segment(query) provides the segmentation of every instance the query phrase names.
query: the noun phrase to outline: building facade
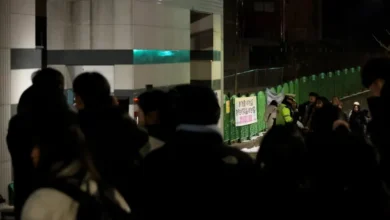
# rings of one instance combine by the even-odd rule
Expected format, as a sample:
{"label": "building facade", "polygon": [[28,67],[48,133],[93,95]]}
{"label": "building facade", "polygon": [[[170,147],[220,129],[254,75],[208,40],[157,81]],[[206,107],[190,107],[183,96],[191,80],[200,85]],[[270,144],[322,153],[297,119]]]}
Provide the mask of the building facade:
{"label": "building facade", "polygon": [[[213,88],[220,101],[223,99],[223,0],[73,0],[0,0],[0,120],[1,125],[0,134],[0,194],[7,195],[6,187],[11,181],[11,162],[6,143],[8,121],[14,113],[21,94],[31,83],[31,74],[43,66],[55,67],[64,74],[66,81],[66,89],[70,89],[75,76],[85,71],[99,71],[107,78],[115,95],[129,100],[130,115],[134,112],[133,98],[151,85],[156,88],[164,88],[187,83],[206,85]],[[191,46],[191,37],[198,32],[208,31],[212,38],[211,43],[204,47]],[[192,24],[190,20],[191,11],[207,13],[206,21]],[[41,19],[42,13],[47,19]]]}

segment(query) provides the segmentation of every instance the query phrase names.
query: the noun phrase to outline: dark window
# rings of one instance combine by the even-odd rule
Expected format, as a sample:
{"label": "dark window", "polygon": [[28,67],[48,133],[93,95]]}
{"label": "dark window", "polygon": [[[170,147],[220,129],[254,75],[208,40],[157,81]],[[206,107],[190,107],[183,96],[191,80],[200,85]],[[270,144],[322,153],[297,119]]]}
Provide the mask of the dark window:
{"label": "dark window", "polygon": [[266,1],[268,2],[254,2],[254,11],[259,12],[275,12],[275,6],[274,2]]}

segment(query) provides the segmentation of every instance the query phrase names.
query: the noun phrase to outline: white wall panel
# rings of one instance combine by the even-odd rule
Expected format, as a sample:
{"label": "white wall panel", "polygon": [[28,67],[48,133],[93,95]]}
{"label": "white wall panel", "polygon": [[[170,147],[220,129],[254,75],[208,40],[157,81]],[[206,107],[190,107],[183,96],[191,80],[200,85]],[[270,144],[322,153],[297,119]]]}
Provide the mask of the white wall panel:
{"label": "white wall panel", "polygon": [[31,77],[34,72],[38,70],[39,69],[19,69],[17,70],[11,70],[11,89],[12,87],[11,96],[11,104],[17,104],[19,101],[21,95],[24,91],[26,89],[30,86],[32,85]]}
{"label": "white wall panel", "polygon": [[11,0],[11,13],[27,15],[35,15],[35,0]]}
{"label": "white wall panel", "polygon": [[11,47],[14,48],[35,48],[35,15],[27,15],[15,14],[11,14]]}
{"label": "white wall panel", "polygon": [[110,25],[114,24],[114,7],[113,0],[92,0],[92,24],[101,25]]}
{"label": "white wall panel", "polygon": [[112,49],[114,45],[113,39],[114,35],[113,37],[114,26],[112,25],[93,25],[92,28],[92,37],[91,35],[92,43],[92,48],[90,49]]}
{"label": "white wall panel", "polygon": [[134,66],[130,65],[115,65],[114,68],[115,72],[114,79],[114,85],[115,89],[121,89],[126,90],[135,88],[134,87]]}
{"label": "white wall panel", "polygon": [[114,13],[113,17],[114,21],[114,24],[119,25],[128,25],[132,24],[132,1],[130,0],[114,0],[113,3]]}
{"label": "white wall panel", "polygon": [[133,33],[133,26],[131,25],[114,25],[113,28],[113,40],[114,48],[112,49],[133,49],[134,42]]}

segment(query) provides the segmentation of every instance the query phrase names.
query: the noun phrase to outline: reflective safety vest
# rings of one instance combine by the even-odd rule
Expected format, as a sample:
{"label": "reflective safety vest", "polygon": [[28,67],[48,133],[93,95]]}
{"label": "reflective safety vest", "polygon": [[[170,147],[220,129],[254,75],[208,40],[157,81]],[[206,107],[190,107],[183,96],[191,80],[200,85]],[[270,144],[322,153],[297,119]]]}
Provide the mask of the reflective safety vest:
{"label": "reflective safety vest", "polygon": [[284,124],[289,123],[293,122],[293,119],[291,115],[290,109],[284,104],[280,104],[277,109],[276,125],[286,125]]}

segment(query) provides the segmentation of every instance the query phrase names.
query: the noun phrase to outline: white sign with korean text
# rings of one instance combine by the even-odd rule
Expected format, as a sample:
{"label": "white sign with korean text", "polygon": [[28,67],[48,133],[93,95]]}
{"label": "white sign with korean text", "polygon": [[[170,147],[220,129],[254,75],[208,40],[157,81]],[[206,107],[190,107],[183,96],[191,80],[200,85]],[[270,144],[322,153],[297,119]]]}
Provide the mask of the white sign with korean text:
{"label": "white sign with korean text", "polygon": [[235,98],[235,117],[236,127],[243,126],[255,123],[257,122],[257,97],[255,96],[250,96],[252,97],[247,97]]}

